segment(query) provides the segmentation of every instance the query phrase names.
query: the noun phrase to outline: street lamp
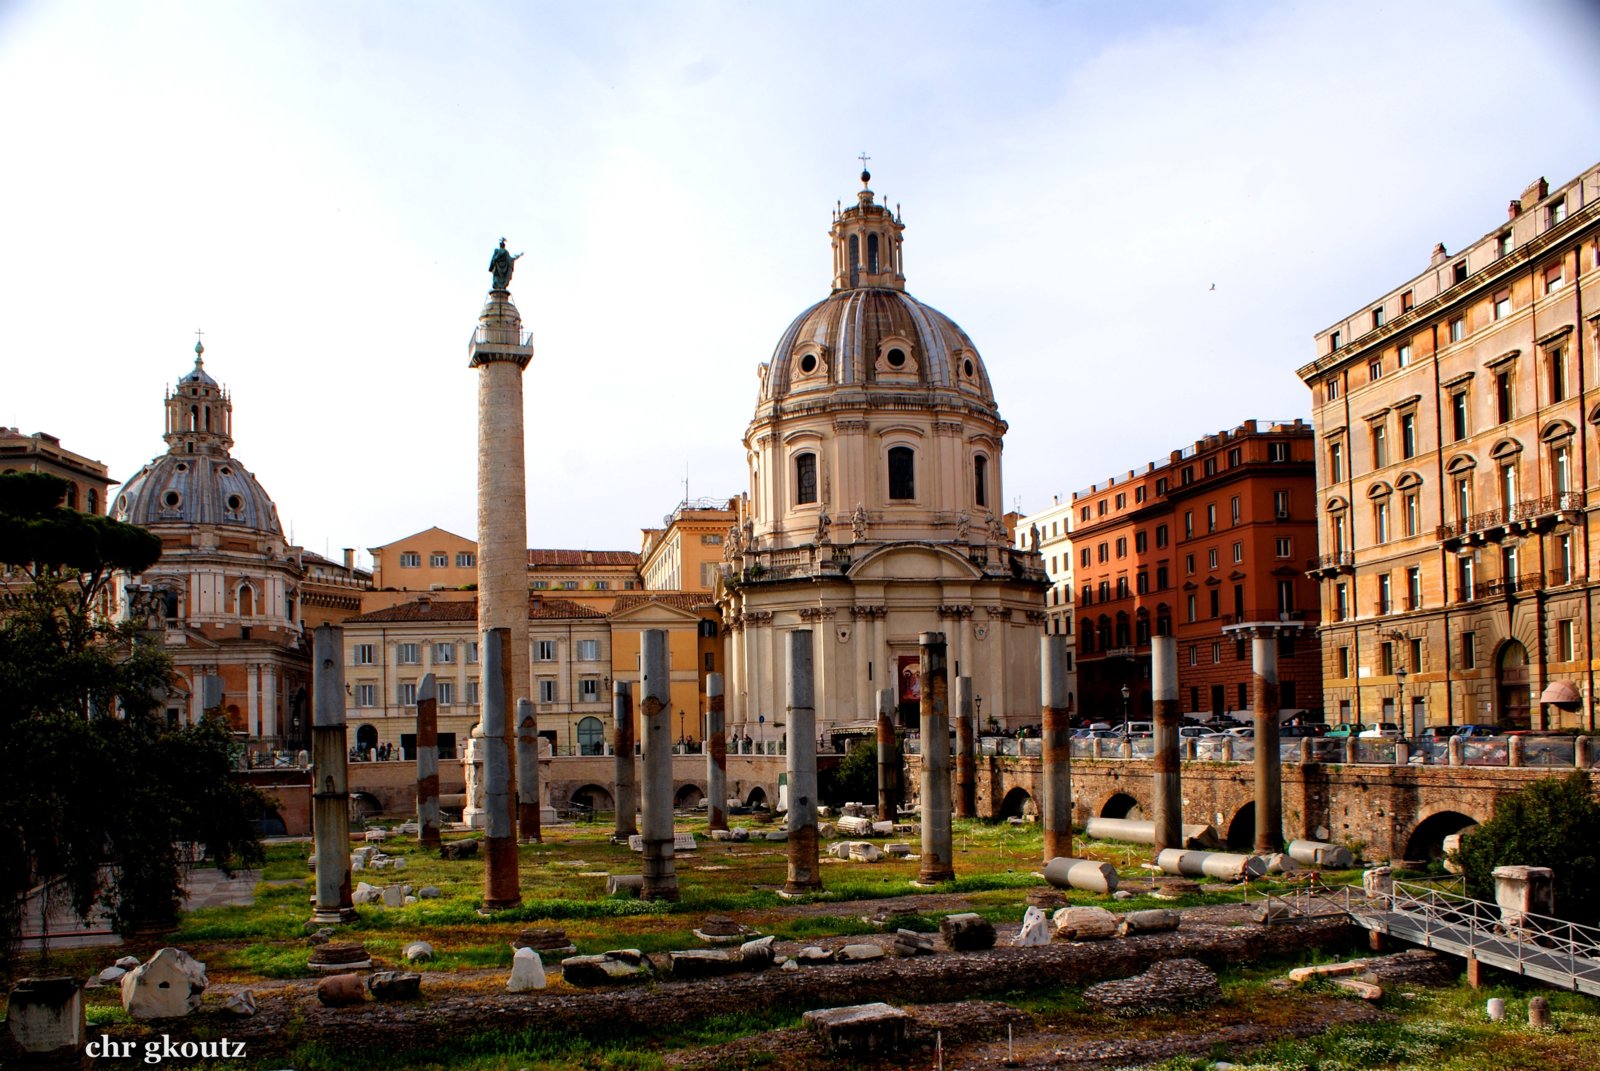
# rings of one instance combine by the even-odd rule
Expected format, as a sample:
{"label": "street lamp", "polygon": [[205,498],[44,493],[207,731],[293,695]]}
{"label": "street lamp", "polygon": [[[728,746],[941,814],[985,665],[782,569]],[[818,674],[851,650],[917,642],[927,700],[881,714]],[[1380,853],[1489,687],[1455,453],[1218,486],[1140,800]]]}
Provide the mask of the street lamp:
{"label": "street lamp", "polygon": [[1407,675],[1407,669],[1402,665],[1396,671],[1398,698],[1398,723],[1402,736],[1407,722],[1405,707],[1405,686]]}
{"label": "street lamp", "polygon": [[1121,688],[1121,693],[1124,703],[1124,710],[1123,727],[1125,733],[1129,720],[1129,713],[1130,689],[1126,683]]}
{"label": "street lamp", "polygon": [[678,713],[680,728],[679,745],[686,745],[685,726],[685,713],[681,708]]}

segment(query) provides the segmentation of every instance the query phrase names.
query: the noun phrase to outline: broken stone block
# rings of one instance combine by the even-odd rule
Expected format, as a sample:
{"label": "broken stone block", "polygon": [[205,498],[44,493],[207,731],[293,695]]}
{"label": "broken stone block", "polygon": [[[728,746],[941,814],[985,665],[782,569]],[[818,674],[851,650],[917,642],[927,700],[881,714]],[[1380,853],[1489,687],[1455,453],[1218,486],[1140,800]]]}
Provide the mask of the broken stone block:
{"label": "broken stone block", "polygon": [[1333,984],[1354,993],[1363,999],[1374,1002],[1381,1000],[1384,992],[1380,985],[1349,977],[1338,977],[1333,979]]}
{"label": "broken stone block", "polygon": [[342,973],[353,970],[369,968],[372,964],[370,956],[361,942],[327,942],[312,949],[308,961],[309,968],[318,971]]}
{"label": "broken stone block", "polygon": [[514,946],[515,950],[511,975],[507,985],[508,992],[517,993],[546,989],[547,979],[541,958],[538,952],[531,948]]}
{"label": "broken stone block", "polygon": [[896,1051],[904,1046],[910,1015],[883,1002],[863,1005],[808,1011],[803,1016],[804,1025],[830,1051],[861,1055]]}
{"label": "broken stone block", "polygon": [[860,816],[845,815],[838,818],[835,824],[841,836],[860,837],[867,836],[873,834],[873,824],[871,820]]}
{"label": "broken stone block", "polygon": [[875,863],[881,861],[885,855],[875,846],[866,842],[855,842],[850,845],[848,857],[853,862]]}
{"label": "broken stone block", "polygon": [[610,875],[607,880],[606,891],[608,895],[615,895],[619,893],[637,897],[642,891],[644,879],[642,875]]}
{"label": "broken stone block", "polygon": [[1068,905],[1065,896],[1053,889],[1033,888],[1026,891],[1025,901],[1027,905],[1039,907],[1049,912],[1053,912]]}
{"label": "broken stone block", "polygon": [[119,983],[122,976],[128,973],[126,969],[116,966],[112,966],[101,970],[95,979],[100,983],[106,985]]}
{"label": "broken stone block", "polygon": [[1181,911],[1166,909],[1149,909],[1130,912],[1123,916],[1119,931],[1125,936],[1175,931],[1180,926],[1182,915]]}
{"label": "broken stone block", "polygon": [[86,1027],[83,992],[74,979],[66,977],[20,979],[11,990],[6,1023],[12,1040],[26,1055],[21,1066],[82,1066]]}
{"label": "broken stone block", "polygon": [[387,907],[404,907],[406,895],[406,887],[402,885],[390,885],[382,888],[380,893],[383,905]]}
{"label": "broken stone block", "polygon": [[948,948],[957,952],[984,950],[994,947],[996,936],[993,925],[977,913],[959,913],[945,916],[941,922],[941,933]]}
{"label": "broken stone block", "polygon": [[1057,936],[1067,940],[1085,941],[1106,939],[1117,935],[1119,922],[1116,915],[1107,909],[1096,907],[1065,907],[1054,913],[1053,921],[1057,929]]}
{"label": "broken stone block", "polygon": [[436,886],[430,885],[426,885],[417,890],[416,895],[421,899],[433,899],[442,897],[442,891]]}
{"label": "broken stone block", "polygon": [[359,882],[352,894],[352,903],[356,905],[364,905],[376,902],[382,897],[380,888],[364,882]]}
{"label": "broken stone block", "polygon": [[408,962],[428,962],[434,958],[435,951],[432,945],[425,941],[418,941],[407,945],[403,952],[403,958]]}
{"label": "broken stone block", "polygon": [[688,832],[675,832],[674,837],[674,852],[678,853],[698,850],[698,846],[693,834]]}
{"label": "broken stone block", "polygon": [[375,1000],[384,1001],[409,1000],[420,998],[421,975],[412,972],[396,971],[375,972],[367,981],[368,988]]}
{"label": "broken stone block", "polygon": [[199,1008],[202,993],[208,983],[204,965],[180,949],[169,947],[160,950],[146,963],[125,974],[120,981],[123,1007],[135,1019],[184,1017]]}
{"label": "broken stone block", "polygon": [[749,970],[763,970],[771,966],[775,958],[775,936],[768,936],[746,941],[740,946],[737,955],[744,967]]}
{"label": "broken stone block", "polygon": [[570,957],[562,961],[563,978],[571,985],[590,986],[648,980],[654,972],[648,960],[638,949],[611,950],[599,955]]}
{"label": "broken stone block", "polygon": [[841,963],[864,962],[884,958],[885,952],[883,948],[877,944],[857,943],[844,945],[833,954],[834,962]]}
{"label": "broken stone block", "polygon": [[389,833],[384,828],[379,827],[365,831],[364,838],[367,842],[381,842],[387,839]]}
{"label": "broken stone block", "polygon": [[439,850],[441,860],[461,860],[469,858],[477,854],[479,849],[479,841],[474,839],[445,842],[441,846]]}
{"label": "broken stone block", "polygon": [[913,853],[910,844],[900,842],[885,845],[884,851],[889,855],[896,858],[904,858],[908,857]]}
{"label": "broken stone block", "polygon": [[714,829],[709,831],[711,839],[715,841],[729,841],[733,840],[732,830],[722,829]]}
{"label": "broken stone block", "polygon": [[732,838],[735,842],[744,842],[749,840],[750,836],[750,830],[746,827],[736,827],[730,831]]}
{"label": "broken stone block", "polygon": [[721,949],[694,949],[682,951],[674,951],[669,954],[672,977],[679,979],[692,979],[723,976],[742,969],[742,965],[737,955]]}
{"label": "broken stone block", "polygon": [[257,1011],[257,1003],[252,990],[242,990],[228,996],[223,1005],[223,1012],[239,1017],[246,1017],[253,1016]]}
{"label": "broken stone block", "polygon": [[1051,940],[1051,933],[1045,912],[1038,907],[1030,906],[1026,908],[1021,928],[1014,942],[1017,947],[1047,946]]}
{"label": "broken stone block", "polygon": [[832,953],[819,946],[806,946],[801,948],[796,952],[793,961],[803,964],[820,964],[832,961]]}
{"label": "broken stone block", "polygon": [[347,973],[327,976],[319,981],[316,992],[319,1002],[328,1007],[341,1007],[363,1003],[366,998],[365,985],[360,975]]}
{"label": "broken stone block", "polygon": [[788,838],[788,834],[786,830],[774,830],[765,833],[765,839],[770,842],[786,842]]}
{"label": "broken stone block", "polygon": [[126,971],[130,971],[139,966],[141,961],[135,956],[129,955],[120,958],[116,960],[114,965],[121,968]]}
{"label": "broken stone block", "polygon": [[743,943],[748,933],[748,928],[725,916],[707,916],[693,932],[700,939],[709,943],[720,944]]}
{"label": "broken stone block", "polygon": [[576,948],[564,929],[549,927],[535,927],[522,930],[512,944],[513,949],[528,948],[540,953],[542,957],[548,955],[564,955],[576,952]]}
{"label": "broken stone block", "polygon": [[905,929],[898,929],[895,934],[892,949],[896,955],[906,957],[919,955],[934,954],[936,950],[934,941],[931,935]]}

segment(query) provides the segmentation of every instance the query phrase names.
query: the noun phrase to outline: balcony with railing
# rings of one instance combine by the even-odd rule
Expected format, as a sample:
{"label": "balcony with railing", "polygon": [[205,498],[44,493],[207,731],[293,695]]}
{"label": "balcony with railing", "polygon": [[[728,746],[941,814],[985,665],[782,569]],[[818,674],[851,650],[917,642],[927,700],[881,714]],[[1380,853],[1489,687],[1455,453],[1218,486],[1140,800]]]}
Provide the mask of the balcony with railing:
{"label": "balcony with railing", "polygon": [[[740,557],[743,562],[728,573],[733,583],[753,583],[845,575],[859,555],[867,549],[855,544],[836,545],[823,543],[788,547],[745,550]],[[972,563],[988,575],[1047,584],[1048,580],[1041,556],[1037,553],[1001,545],[963,545],[959,547]]]}
{"label": "balcony with railing", "polygon": [[1311,617],[1310,611],[1273,607],[1257,609],[1247,609],[1238,613],[1221,615],[1221,620],[1224,626],[1236,626],[1260,623],[1290,624],[1307,622]]}
{"label": "balcony with railing", "polygon": [[1350,551],[1337,551],[1307,560],[1307,574],[1318,579],[1330,578],[1342,574],[1352,574],[1354,570],[1354,553]]}
{"label": "balcony with railing", "polygon": [[1513,504],[1481,512],[1436,528],[1436,538],[1448,546],[1462,543],[1499,541],[1509,535],[1518,535],[1546,529],[1558,523],[1576,522],[1578,512],[1586,507],[1586,494],[1580,491],[1571,491],[1530,499],[1523,499]]}

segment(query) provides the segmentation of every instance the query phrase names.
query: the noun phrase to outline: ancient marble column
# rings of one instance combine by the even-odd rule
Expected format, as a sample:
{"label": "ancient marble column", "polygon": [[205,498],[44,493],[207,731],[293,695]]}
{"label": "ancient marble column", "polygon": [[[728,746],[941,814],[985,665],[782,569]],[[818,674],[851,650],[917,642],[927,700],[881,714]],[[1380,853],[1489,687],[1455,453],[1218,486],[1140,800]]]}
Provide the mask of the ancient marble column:
{"label": "ancient marble column", "polygon": [[319,924],[349,922],[356,918],[352,898],[349,828],[350,824],[347,772],[348,748],[345,713],[343,629],[324,624],[315,631],[313,661],[313,827],[317,865],[315,906],[311,921]]}
{"label": "ancient marble column", "polygon": [[1282,852],[1282,799],[1279,736],[1278,639],[1275,629],[1266,628],[1255,631],[1252,637],[1252,703],[1254,720],[1256,837],[1254,850],[1259,854]]}
{"label": "ancient marble column", "polygon": [[1071,731],[1068,707],[1068,688],[1066,635],[1046,634],[1041,639],[1041,710],[1042,775],[1040,807],[1043,832],[1043,855],[1046,863],[1055,858],[1073,858],[1071,759]]}
{"label": "ancient marble column", "polygon": [[877,718],[876,723],[879,820],[894,821],[897,817],[900,794],[899,787],[901,763],[896,732],[895,703],[895,688],[884,688],[877,691]]}
{"label": "ancient marble column", "polygon": [[512,795],[510,751],[507,735],[511,701],[513,651],[509,649],[511,638],[510,629],[490,628],[482,631],[481,662],[483,675],[481,728],[484,753],[485,863],[486,867],[484,909],[495,910],[516,906],[521,903],[516,838]]}
{"label": "ancient marble column", "polygon": [[[531,339],[522,332],[520,315],[503,283],[490,291],[469,348],[469,367],[478,370],[477,510],[478,514],[478,626],[480,631],[499,628],[508,630],[502,657],[509,675],[506,685],[507,705],[501,725],[502,755],[511,755],[515,728],[510,706],[517,698],[531,696],[528,621],[529,606],[524,438],[523,372],[533,357]],[[506,823],[515,823],[515,796],[510,791],[503,797]]]}
{"label": "ancient marble column", "polygon": [[1152,790],[1155,851],[1184,848],[1182,830],[1181,761],[1179,750],[1179,731],[1180,719],[1176,640],[1173,636],[1152,635],[1152,683],[1154,731],[1153,778]]}
{"label": "ancient marble column", "polygon": [[516,758],[517,828],[519,840],[526,842],[542,842],[539,772],[539,742],[534,702],[529,698],[519,697],[516,702]]}
{"label": "ancient marble column", "polygon": [[785,684],[786,712],[788,799],[787,822],[787,878],[783,891],[788,895],[821,889],[817,824],[817,795],[816,721],[814,690],[813,633],[810,629],[796,629],[788,633],[788,653]]}
{"label": "ancient marble column", "polygon": [[955,804],[955,817],[976,818],[976,791],[977,787],[976,758],[977,737],[975,729],[973,695],[973,678],[967,674],[956,677],[954,690],[956,723]]}
{"label": "ancient marble column", "polygon": [[613,840],[624,841],[637,833],[636,817],[639,803],[635,755],[635,732],[631,682],[613,681],[615,823]]}
{"label": "ancient marble column", "polygon": [[640,720],[642,728],[642,802],[643,878],[642,899],[677,900],[679,895],[675,869],[674,846],[672,746],[668,636],[667,630],[653,629],[641,632],[642,696],[640,706]]}
{"label": "ancient marble column", "polygon": [[949,711],[945,636],[942,632],[919,633],[920,669],[920,721],[922,756],[921,808],[922,830],[921,864],[917,880],[921,885],[953,880]]}
{"label": "ancient marble column", "polygon": [[437,849],[440,845],[440,819],[437,724],[437,687],[435,675],[430,672],[421,679],[417,694],[416,763],[418,842],[424,849]]}
{"label": "ancient marble column", "polygon": [[706,742],[707,772],[707,809],[709,830],[727,830],[727,742],[726,738],[724,684],[723,675],[719,673],[709,673],[706,678],[707,703]]}

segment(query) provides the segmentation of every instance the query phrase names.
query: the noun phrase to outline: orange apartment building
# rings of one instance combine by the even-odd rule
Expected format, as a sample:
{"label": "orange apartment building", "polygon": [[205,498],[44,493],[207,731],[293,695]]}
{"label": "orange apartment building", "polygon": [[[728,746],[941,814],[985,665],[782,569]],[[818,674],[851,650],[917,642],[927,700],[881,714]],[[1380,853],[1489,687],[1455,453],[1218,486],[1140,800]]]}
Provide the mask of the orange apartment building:
{"label": "orange apartment building", "polygon": [[1312,427],[1299,419],[1290,422],[1248,421],[1172,453],[1166,463],[1153,463],[1072,495],[1070,551],[1076,587],[1078,682],[1082,722],[1150,718],[1150,636],[1171,634],[1178,639],[1178,677],[1182,710],[1197,717],[1250,710],[1250,644],[1225,630],[1244,622],[1307,622],[1303,638],[1289,629],[1280,637],[1280,684],[1282,708],[1316,711],[1321,707],[1321,663],[1312,629],[1318,618],[1317,587],[1303,572],[1316,552],[1314,441]]}

